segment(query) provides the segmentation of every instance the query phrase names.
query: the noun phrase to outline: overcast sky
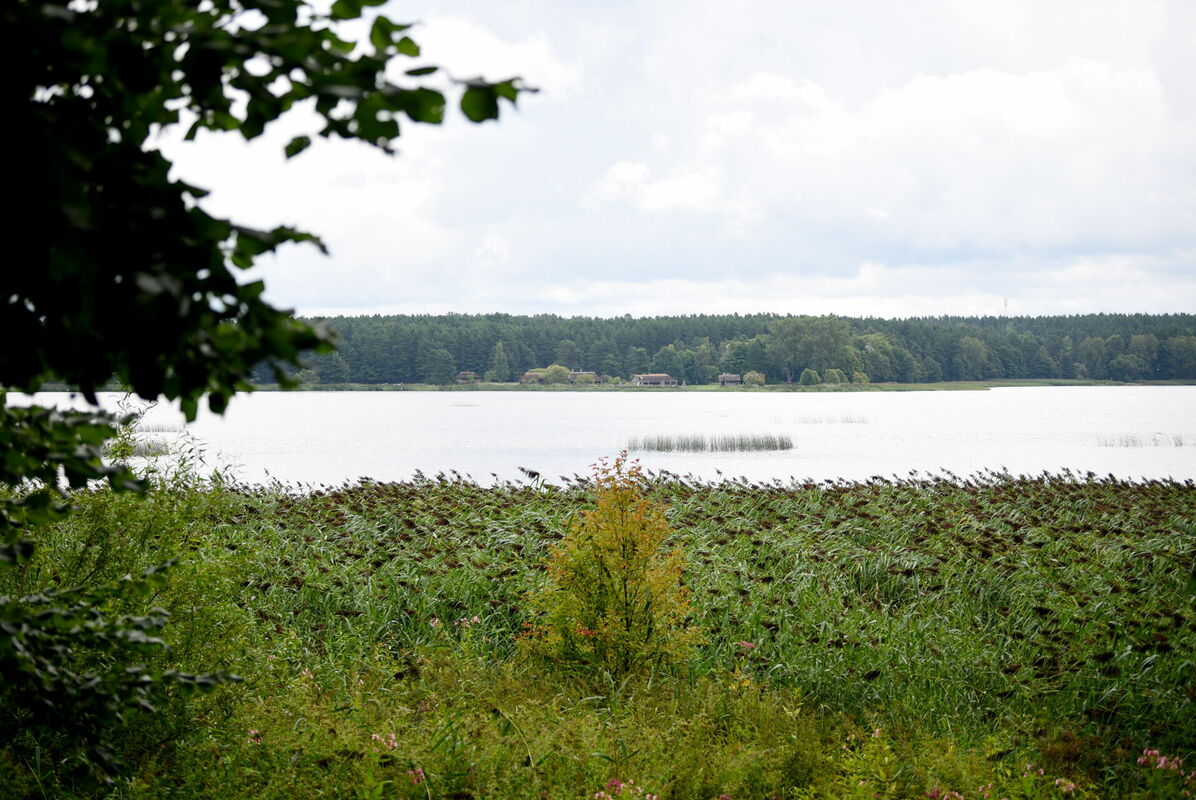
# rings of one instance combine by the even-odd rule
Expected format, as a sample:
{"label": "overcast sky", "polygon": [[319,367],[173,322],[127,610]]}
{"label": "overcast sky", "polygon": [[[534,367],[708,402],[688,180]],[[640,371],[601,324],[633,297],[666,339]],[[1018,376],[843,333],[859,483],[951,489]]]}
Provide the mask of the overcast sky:
{"label": "overcast sky", "polygon": [[757,311],[897,317],[948,314],[1031,314],[1196,311],[1196,3],[1191,0],[791,0],[787,2],[423,0],[386,6],[392,19],[420,22],[413,35],[425,50],[418,62],[443,65],[456,77],[522,78],[541,89],[496,124],[470,125],[458,113],[443,127],[405,125],[396,159],[359,144],[322,140],[288,163],[281,146],[310,120],[282,122],[252,145],[228,135],[208,135],[187,146],[168,136],[162,144],[183,178],[213,190],[205,208],[256,226],[295,225],[324,235],[332,256],[293,246],[261,269],[272,301],[305,314],[490,312],[612,316]]}

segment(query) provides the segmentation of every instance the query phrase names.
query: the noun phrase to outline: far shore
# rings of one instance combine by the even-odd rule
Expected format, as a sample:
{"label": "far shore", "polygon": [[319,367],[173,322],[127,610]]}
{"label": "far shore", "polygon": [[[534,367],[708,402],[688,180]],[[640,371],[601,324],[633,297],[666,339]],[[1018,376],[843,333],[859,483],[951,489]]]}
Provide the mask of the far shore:
{"label": "far shore", "polygon": [[[1090,386],[1196,386],[1196,380],[1181,380],[1122,382],[1106,380],[1068,379],[1000,379],[983,381],[957,381],[926,383],[905,383],[827,384],[807,385],[779,383],[756,386],[722,386],[711,384],[668,386],[634,386],[629,383],[580,385],[574,384],[524,384],[513,382],[478,382],[444,385],[417,383],[358,383],[304,384],[285,390],[276,383],[253,384],[247,391],[352,392],[362,391],[473,392],[481,391],[522,392],[716,392],[739,393],[780,392],[878,392],[957,391],[985,391],[997,388]],[[58,383],[46,383],[39,392],[76,391],[76,387]],[[123,392],[123,387],[113,384],[99,391]]]}
{"label": "far shore", "polygon": [[[449,392],[490,391],[563,392],[719,392],[734,393],[775,392],[964,391],[985,391],[996,388],[1078,386],[1169,386],[1196,385],[1196,381],[1175,380],[1163,381],[1145,381],[1129,383],[1105,380],[1059,379],[1004,379],[984,381],[960,381],[925,383],[903,383],[829,384],[807,385],[779,383],[756,386],[720,386],[716,384],[687,385],[666,387],[652,386],[634,386],[628,383],[580,385],[572,384],[525,384],[510,382],[478,382],[444,385],[418,383],[408,384],[377,384],[353,383],[300,385],[295,391],[445,391]],[[254,386],[254,391],[280,391],[278,384],[261,384]]]}

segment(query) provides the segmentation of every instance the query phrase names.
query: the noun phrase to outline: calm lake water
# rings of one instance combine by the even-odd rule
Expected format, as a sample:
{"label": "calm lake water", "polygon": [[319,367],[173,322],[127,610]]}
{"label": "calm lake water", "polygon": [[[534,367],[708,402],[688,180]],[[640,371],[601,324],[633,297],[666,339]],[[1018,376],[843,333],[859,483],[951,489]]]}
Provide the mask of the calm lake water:
{"label": "calm lake water", "polygon": [[[625,448],[632,436],[770,434],[791,437],[793,449],[769,452],[636,453],[647,467],[714,480],[726,475],[753,479],[852,479],[949,471],[960,476],[1002,468],[1014,473],[1070,470],[1129,478],[1196,478],[1196,387],[1033,387],[971,392],[769,393],[426,392],[271,392],[236,397],[223,419],[205,412],[187,429],[205,451],[208,467],[230,468],[243,481],[260,482],[274,478],[288,483],[337,484],[362,477],[402,481],[419,470],[428,475],[455,470],[486,484],[497,479],[523,480],[519,467],[537,470],[547,479],[589,473],[592,462]],[[148,410],[144,425],[152,430],[181,423],[178,411],[164,404]],[[43,393],[38,402],[77,406],[65,393]],[[121,395],[104,394],[102,404],[114,409]],[[166,440],[178,435],[158,431],[147,436]]]}

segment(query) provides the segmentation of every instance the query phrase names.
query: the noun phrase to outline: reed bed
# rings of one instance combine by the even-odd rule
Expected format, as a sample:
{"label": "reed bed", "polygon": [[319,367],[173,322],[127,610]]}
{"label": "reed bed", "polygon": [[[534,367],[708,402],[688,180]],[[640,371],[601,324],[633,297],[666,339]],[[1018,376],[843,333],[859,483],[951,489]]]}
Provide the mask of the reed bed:
{"label": "reed bed", "polygon": [[1108,437],[1103,436],[1098,438],[1099,445],[1103,447],[1122,447],[1127,448],[1172,446],[1181,448],[1185,445],[1183,434],[1156,434],[1122,434],[1118,436]]}
{"label": "reed bed", "polygon": [[[403,483],[311,487],[302,493],[256,488],[154,493],[146,502],[110,492],[84,493],[72,520],[41,532],[39,557],[20,572],[0,572],[0,594],[121,576],[174,556],[183,558],[170,584],[153,602],[173,613],[166,635],[173,648],[158,668],[229,669],[249,677],[243,688],[218,691],[199,706],[192,724],[178,711],[169,730],[142,730],[123,744],[140,769],[120,798],[332,796],[470,798],[593,797],[630,781],[665,800],[770,797],[1181,798],[1184,777],[1139,761],[1145,749],[1196,762],[1196,594],[1196,483],[1120,481],[1067,473],[1032,477],[995,473],[864,482],[697,482],[665,474],[650,479],[649,496],[668,507],[674,545],[685,552],[693,619],[706,633],[687,667],[633,685],[555,672],[517,659],[528,592],[541,584],[545,560],[576,514],[591,507],[590,483],[477,485],[452,474]],[[14,741],[0,744],[0,785],[27,784],[32,798],[46,782]]]}
{"label": "reed bed", "polygon": [[135,423],[134,430],[137,433],[169,433],[180,434],[186,431],[186,426],[182,423],[148,422],[141,420]]}
{"label": "reed bed", "polygon": [[726,452],[777,451],[793,449],[792,438],[785,434],[659,434],[633,437],[628,440],[626,450],[633,452]]}
{"label": "reed bed", "polygon": [[132,444],[132,455],[141,458],[152,458],[170,455],[172,451],[172,445],[168,442],[162,440],[152,439],[139,439]]}

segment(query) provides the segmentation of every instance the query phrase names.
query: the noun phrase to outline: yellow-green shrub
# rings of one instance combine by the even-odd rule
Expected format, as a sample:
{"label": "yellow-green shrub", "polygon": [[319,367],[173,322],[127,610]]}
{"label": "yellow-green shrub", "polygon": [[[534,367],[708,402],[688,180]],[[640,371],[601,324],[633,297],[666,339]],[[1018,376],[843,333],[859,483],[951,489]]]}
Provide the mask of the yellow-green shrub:
{"label": "yellow-green shrub", "polygon": [[523,641],[532,652],[556,661],[600,668],[616,676],[685,659],[700,637],[698,630],[686,624],[689,611],[688,591],[681,581],[685,558],[679,549],[663,549],[670,532],[665,507],[644,497],[642,470],[623,453],[611,462],[600,462],[595,474],[595,508],[576,517],[563,541],[552,550],[546,569],[547,583],[529,602],[536,615]]}

